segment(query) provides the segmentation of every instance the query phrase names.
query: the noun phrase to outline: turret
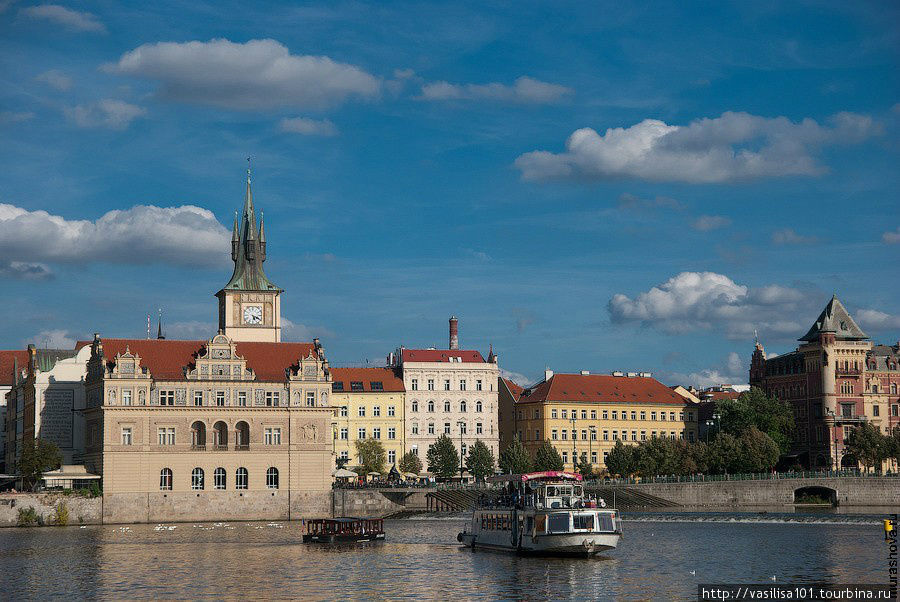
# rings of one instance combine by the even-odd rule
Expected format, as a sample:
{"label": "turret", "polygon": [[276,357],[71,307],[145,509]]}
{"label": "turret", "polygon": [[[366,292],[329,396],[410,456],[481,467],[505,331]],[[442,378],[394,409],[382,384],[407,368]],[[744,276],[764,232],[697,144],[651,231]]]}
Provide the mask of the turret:
{"label": "turret", "polygon": [[763,346],[760,344],[758,336],[756,336],[755,343],[755,347],[752,355],[749,373],[749,384],[752,386],[761,386],[765,377],[765,367],[766,355]]}

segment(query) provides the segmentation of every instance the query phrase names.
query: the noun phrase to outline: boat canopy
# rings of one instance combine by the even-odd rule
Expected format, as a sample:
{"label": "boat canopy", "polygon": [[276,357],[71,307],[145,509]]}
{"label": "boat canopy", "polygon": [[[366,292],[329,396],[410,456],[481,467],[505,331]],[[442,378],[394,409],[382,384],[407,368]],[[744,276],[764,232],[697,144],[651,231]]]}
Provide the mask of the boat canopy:
{"label": "boat canopy", "polygon": [[582,474],[559,471],[543,471],[530,473],[499,475],[488,477],[486,480],[493,483],[504,482],[526,482],[540,480],[571,480],[580,481],[583,479]]}

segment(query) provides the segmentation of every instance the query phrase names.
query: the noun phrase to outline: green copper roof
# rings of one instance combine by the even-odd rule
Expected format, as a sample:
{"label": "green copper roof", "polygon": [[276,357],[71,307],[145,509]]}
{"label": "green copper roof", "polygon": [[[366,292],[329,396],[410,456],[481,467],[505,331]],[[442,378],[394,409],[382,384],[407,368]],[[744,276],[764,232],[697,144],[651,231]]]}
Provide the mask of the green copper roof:
{"label": "green copper roof", "polygon": [[233,275],[222,290],[245,291],[282,291],[269,280],[264,271],[263,264],[266,258],[266,247],[264,229],[262,218],[257,228],[252,196],[250,176],[248,169],[246,195],[240,227],[236,218],[234,224],[232,242],[232,258],[235,263]]}

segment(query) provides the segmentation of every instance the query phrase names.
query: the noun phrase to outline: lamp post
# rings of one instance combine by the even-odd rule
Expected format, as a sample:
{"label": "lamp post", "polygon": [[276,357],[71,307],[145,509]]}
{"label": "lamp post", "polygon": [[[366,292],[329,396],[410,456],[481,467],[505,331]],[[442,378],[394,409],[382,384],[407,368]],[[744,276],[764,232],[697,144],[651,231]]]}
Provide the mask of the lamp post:
{"label": "lamp post", "polygon": [[837,434],[836,430],[837,420],[836,413],[832,410],[826,407],[825,413],[831,420],[832,439],[834,443],[832,455],[832,467],[834,471],[837,471],[839,467],[838,461]]}
{"label": "lamp post", "polygon": [[577,468],[577,451],[576,446],[577,438],[576,423],[577,417],[575,412],[573,409],[571,418],[572,426],[573,454],[572,455],[573,473]]}
{"label": "lamp post", "polygon": [[460,485],[462,485],[463,480],[464,460],[464,456],[462,447],[463,445],[463,430],[465,426],[465,422],[461,420],[457,422],[460,432]]}

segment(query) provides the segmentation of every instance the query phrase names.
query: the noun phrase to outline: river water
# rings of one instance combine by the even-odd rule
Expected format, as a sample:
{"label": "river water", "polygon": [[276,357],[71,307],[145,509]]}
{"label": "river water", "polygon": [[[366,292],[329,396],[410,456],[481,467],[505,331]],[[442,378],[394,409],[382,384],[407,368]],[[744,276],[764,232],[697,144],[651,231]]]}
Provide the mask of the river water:
{"label": "river water", "polygon": [[776,583],[887,583],[887,554],[879,515],[845,516],[682,513],[628,513],[621,547],[590,560],[534,558],[463,549],[455,541],[464,521],[462,515],[386,520],[387,542],[349,546],[303,545],[300,523],[235,523],[179,524],[173,529],[150,525],[7,529],[0,531],[0,599],[94,598],[115,599],[182,599],[209,598],[338,600],[343,599],[514,599],[695,600],[698,583],[771,583],[774,576]]}

